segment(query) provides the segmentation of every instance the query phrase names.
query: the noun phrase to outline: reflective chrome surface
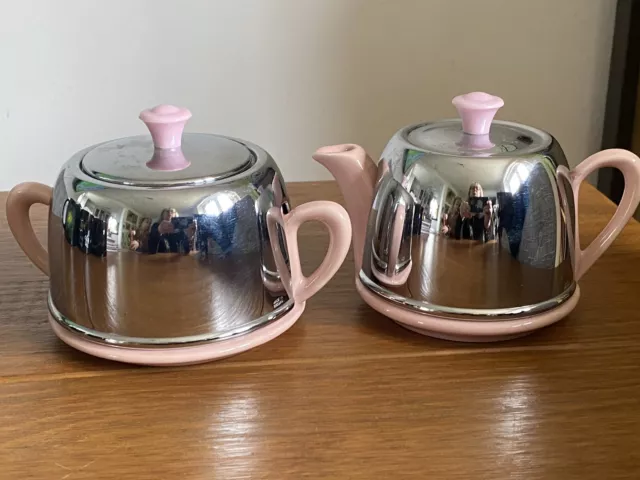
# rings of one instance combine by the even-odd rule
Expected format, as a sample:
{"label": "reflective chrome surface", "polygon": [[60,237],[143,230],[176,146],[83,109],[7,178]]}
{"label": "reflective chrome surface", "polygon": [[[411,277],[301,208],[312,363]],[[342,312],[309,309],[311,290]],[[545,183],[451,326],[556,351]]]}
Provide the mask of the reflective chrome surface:
{"label": "reflective chrome surface", "polygon": [[[191,165],[177,172],[154,171],[145,166],[157,153],[149,139],[137,137],[115,141],[79,152],[64,167],[55,184],[49,222],[48,248],[51,267],[50,305],[53,315],[63,326],[97,341],[125,345],[171,346],[226,339],[249,331],[281,317],[294,306],[280,277],[289,278],[288,272],[279,272],[277,268],[288,268],[287,249],[282,230],[278,230],[279,239],[270,239],[266,221],[266,211],[275,206],[289,212],[288,198],[277,166],[267,152],[250,143],[213,135],[184,134],[183,151]],[[279,244],[278,254],[284,256],[284,262],[275,260],[273,244]],[[212,159],[213,144],[220,155]]]}
{"label": "reflective chrome surface", "polygon": [[[190,133],[183,133],[181,147],[177,149],[156,149],[149,135],[131,137],[105,142],[87,151],[80,161],[80,169],[90,176],[108,183],[146,187],[165,187],[206,184],[232,177],[249,169],[257,160],[257,154],[242,141],[217,135]],[[190,161],[188,167],[168,172],[151,168],[146,165],[157,157],[175,154],[177,151]]]}
{"label": "reflective chrome surface", "polygon": [[494,122],[489,136],[463,134],[459,120],[448,121],[410,126],[399,131],[387,146],[378,165],[378,183],[369,220],[360,277],[365,285],[380,296],[408,308],[455,317],[493,320],[497,317],[523,315],[546,310],[567,299],[574,290],[573,259],[575,213],[571,186],[556,173],[558,166],[567,164],[564,154],[554,138],[539,130],[509,122]]}

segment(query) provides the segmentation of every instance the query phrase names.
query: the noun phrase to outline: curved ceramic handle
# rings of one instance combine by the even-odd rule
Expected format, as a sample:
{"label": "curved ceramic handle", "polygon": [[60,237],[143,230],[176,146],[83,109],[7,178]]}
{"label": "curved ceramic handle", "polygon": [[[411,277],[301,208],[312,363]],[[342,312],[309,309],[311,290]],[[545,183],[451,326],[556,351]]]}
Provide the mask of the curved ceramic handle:
{"label": "curved ceramic handle", "polygon": [[45,274],[49,276],[49,267],[48,254],[37,238],[34,231],[30,220],[29,213],[30,207],[34,204],[39,203],[50,206],[52,197],[52,188],[44,184],[32,182],[27,182],[15,186],[9,193],[6,204],[6,212],[8,224],[11,231],[19,245],[31,261]]}
{"label": "curved ceramic handle", "polygon": [[[589,157],[579,164],[574,170],[570,171],[564,166],[558,167],[558,174],[566,178],[572,187],[576,212],[575,239],[575,276],[578,281],[612,243],[632,216],[640,202],[640,158],[628,151],[620,149],[609,149],[597,153]],[[623,175],[625,184],[622,198],[613,216],[607,225],[586,249],[582,250],[579,243],[578,212],[578,206],[579,188],[584,179],[594,171],[604,167],[611,167],[619,169]]]}
{"label": "curved ceramic handle", "polygon": [[487,135],[490,131],[491,124],[496,113],[504,105],[504,101],[499,97],[483,92],[473,92],[466,94],[457,96],[451,101],[457,109],[462,121],[463,132],[472,135]]}
{"label": "curved ceramic handle", "polygon": [[[272,247],[279,250],[275,223],[280,224],[284,230],[287,242],[290,262],[291,273],[290,282],[292,291],[288,292],[295,302],[304,302],[320,290],[334,275],[342,264],[348,252],[351,241],[351,226],[348,214],[344,208],[336,203],[328,201],[313,201],[294,208],[290,213],[283,215],[280,207],[272,207],[267,213],[267,221]],[[327,252],[320,266],[307,278],[302,274],[297,237],[298,230],[303,223],[316,220],[323,223],[329,231],[330,241]],[[285,285],[289,283],[283,272],[287,271],[286,266],[279,271]],[[281,259],[282,255],[276,252],[275,259]]]}

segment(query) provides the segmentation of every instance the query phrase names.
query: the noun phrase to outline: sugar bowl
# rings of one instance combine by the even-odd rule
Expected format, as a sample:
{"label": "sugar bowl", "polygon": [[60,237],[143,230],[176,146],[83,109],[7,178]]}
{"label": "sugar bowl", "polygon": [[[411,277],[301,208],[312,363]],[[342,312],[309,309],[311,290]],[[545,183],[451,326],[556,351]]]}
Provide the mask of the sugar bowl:
{"label": "sugar bowl", "polygon": [[[197,363],[229,356],[262,344],[287,330],[303,312],[306,300],[324,286],[342,264],[350,244],[351,230],[347,212],[335,202],[319,201],[292,208],[281,174],[273,158],[262,147],[240,139],[211,134],[182,132],[191,114],[187,109],[162,104],[139,114],[151,134],[103,142],[78,152],[63,166],[53,188],[37,183],[22,183],[12,190],[7,201],[7,219],[16,240],[34,264],[50,277],[48,304],[52,329],[63,341],[84,352],[118,361],[154,365],[171,365]],[[325,223],[330,235],[330,247],[320,266],[308,277],[303,276],[298,255],[297,230],[301,224],[312,219]],[[29,207],[35,203],[49,204],[48,251],[38,243],[28,218]]]}

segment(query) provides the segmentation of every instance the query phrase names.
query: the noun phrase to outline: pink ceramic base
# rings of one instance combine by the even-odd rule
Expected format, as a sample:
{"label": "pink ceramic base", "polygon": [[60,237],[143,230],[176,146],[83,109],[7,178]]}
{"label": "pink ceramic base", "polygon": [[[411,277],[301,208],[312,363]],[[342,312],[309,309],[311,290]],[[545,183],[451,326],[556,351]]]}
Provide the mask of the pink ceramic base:
{"label": "pink ceramic base", "polygon": [[580,296],[580,291],[578,286],[571,297],[557,307],[542,313],[511,320],[487,321],[477,321],[457,320],[424,313],[419,313],[403,308],[383,299],[369,290],[356,277],[356,288],[365,302],[380,313],[390,318],[403,327],[420,334],[453,341],[464,342],[491,342],[508,340],[529,334],[534,331],[552,324],[567,316],[575,308]]}
{"label": "pink ceramic base", "polygon": [[49,315],[49,321],[56,335],[64,342],[70,346],[88,354],[106,359],[120,362],[152,366],[174,366],[196,364],[226,358],[246,351],[263,344],[279,336],[291,327],[304,311],[305,302],[296,304],[289,312],[279,319],[250,333],[231,339],[193,346],[162,348],[164,347],[138,348],[105,345],[88,340],[70,331],[63,327]]}

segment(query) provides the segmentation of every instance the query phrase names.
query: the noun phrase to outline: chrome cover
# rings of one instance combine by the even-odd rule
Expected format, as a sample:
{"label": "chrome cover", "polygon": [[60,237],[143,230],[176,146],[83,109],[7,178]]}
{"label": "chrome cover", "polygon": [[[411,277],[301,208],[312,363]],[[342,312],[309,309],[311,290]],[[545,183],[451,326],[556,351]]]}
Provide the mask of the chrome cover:
{"label": "chrome cover", "polygon": [[494,121],[490,135],[478,145],[479,136],[463,134],[459,120],[449,120],[435,124],[427,123],[407,127],[399,131],[388,144],[378,165],[378,182],[370,215],[360,277],[364,285],[382,297],[410,309],[466,319],[492,320],[543,311],[567,299],[575,288],[573,273],[575,217],[571,185],[556,173],[559,165],[568,166],[565,156],[556,140],[545,132],[514,123]]}
{"label": "chrome cover", "polygon": [[55,183],[49,221],[48,249],[50,260],[50,311],[60,324],[95,341],[124,345],[170,346],[219,340],[250,331],[278,318],[291,309],[293,302],[287,293],[289,286],[282,283],[277,265],[288,265],[288,258],[275,262],[273,244],[278,242],[285,257],[287,250],[282,230],[278,230],[278,239],[270,238],[266,222],[266,211],[274,205],[289,212],[289,201],[276,164],[266,151],[250,143],[225,137],[201,134],[184,134],[182,150],[192,165],[178,172],[153,171],[145,167],[145,162],[158,153],[149,137],[135,137],[109,142],[81,151],[67,162]]}

